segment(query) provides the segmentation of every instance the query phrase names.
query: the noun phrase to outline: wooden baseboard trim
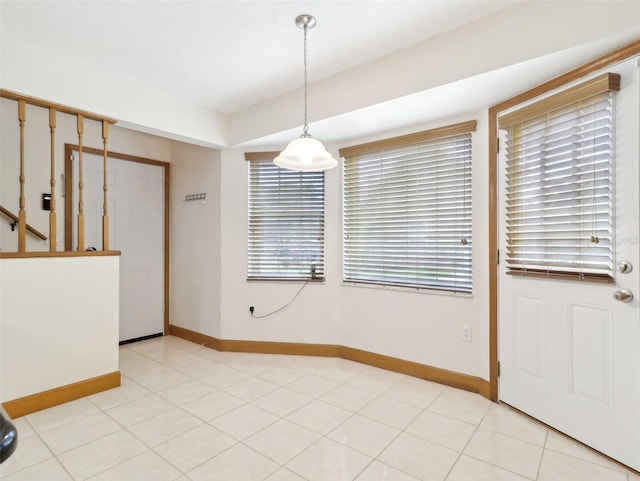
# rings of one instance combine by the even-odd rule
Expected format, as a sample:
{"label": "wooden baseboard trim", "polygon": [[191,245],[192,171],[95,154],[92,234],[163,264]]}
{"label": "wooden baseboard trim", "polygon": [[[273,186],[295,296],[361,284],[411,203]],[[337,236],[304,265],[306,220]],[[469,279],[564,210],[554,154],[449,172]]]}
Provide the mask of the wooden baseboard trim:
{"label": "wooden baseboard trim", "polygon": [[320,344],[296,343],[264,341],[235,340],[221,339],[206,335],[177,326],[171,324],[170,329],[170,334],[190,341],[198,343],[206,347],[221,351],[272,354],[299,355],[304,355],[326,357],[339,357],[340,346]]}
{"label": "wooden baseboard trim", "polygon": [[52,389],[20,398],[2,403],[3,408],[11,418],[17,418],[28,414],[71,401],[93,394],[120,386],[121,382],[121,375],[119,371],[111,373]]}
{"label": "wooden baseboard trim", "polygon": [[221,340],[221,351],[242,352],[272,354],[303,355],[325,357],[339,357],[340,346],[319,344],[295,343],[264,341],[226,340]]}
{"label": "wooden baseboard trim", "polygon": [[258,341],[222,340],[171,324],[169,334],[200,344],[206,347],[221,351],[315,356],[338,357],[427,380],[469,391],[478,393],[485,397],[490,399],[490,382],[481,378],[397,358],[344,346],[333,345]]}
{"label": "wooden baseboard trim", "polygon": [[430,381],[449,386],[469,391],[478,393],[485,397],[489,398],[490,392],[490,386],[488,381],[481,378],[410,361],[344,346],[340,348],[340,357],[350,360]]}
{"label": "wooden baseboard trim", "polygon": [[219,339],[184,328],[174,325],[169,325],[169,334],[204,346],[216,350],[221,350],[220,341]]}

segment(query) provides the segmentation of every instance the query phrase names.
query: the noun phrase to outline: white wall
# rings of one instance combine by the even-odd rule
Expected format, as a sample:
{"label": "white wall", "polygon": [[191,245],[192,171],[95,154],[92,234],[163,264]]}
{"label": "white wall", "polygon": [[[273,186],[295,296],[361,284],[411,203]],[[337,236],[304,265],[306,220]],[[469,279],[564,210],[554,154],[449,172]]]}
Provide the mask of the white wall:
{"label": "white wall", "polygon": [[36,393],[118,371],[119,256],[96,256],[94,257],[0,259],[0,401],[5,402]]}
{"label": "white wall", "polygon": [[[49,237],[49,212],[41,209],[41,195],[50,191],[50,137],[48,109],[27,105],[25,128],[25,189],[27,222],[35,228]],[[19,130],[17,101],[2,98],[0,103],[0,204],[17,215],[19,208]],[[109,128],[108,150],[162,161],[171,161],[171,141],[166,139],[122,128],[115,125]],[[57,236],[58,250],[64,250],[64,184],[60,176],[64,174],[64,143],[78,144],[76,117],[58,112],[55,145]],[[101,123],[84,119],[83,146],[103,149]],[[11,232],[9,219],[0,215],[0,248],[5,252],[17,252],[17,231]],[[49,250],[48,244],[27,234],[27,251],[42,251]]]}
{"label": "white wall", "polygon": [[[472,375],[488,379],[488,208],[487,135],[486,113],[482,112],[475,115],[444,120],[436,124],[417,126],[416,131],[473,119],[478,121],[477,131],[473,136],[473,255],[474,281],[473,296],[349,286],[342,284],[342,266],[341,169],[337,168],[326,172],[325,217],[326,280],[324,284],[309,284],[291,306],[278,314],[264,319],[251,318],[248,308],[251,304],[256,308],[255,315],[265,314],[285,304],[296,294],[302,283],[246,282],[247,234],[247,167],[242,150],[222,150],[222,281],[221,333],[223,338],[274,341],[320,343],[344,345]],[[472,325],[473,342],[460,341],[462,324]],[[327,147],[335,156],[340,145]],[[352,145],[374,139],[368,138],[355,141]],[[278,150],[274,146],[254,151]],[[389,132],[388,137],[408,132]]]}
{"label": "white wall", "polygon": [[[220,319],[221,272],[221,257],[220,187],[221,183],[219,151],[177,142],[172,144],[171,187],[171,324],[216,337],[221,336]],[[199,201],[184,202],[185,195],[206,193],[206,204]]]}

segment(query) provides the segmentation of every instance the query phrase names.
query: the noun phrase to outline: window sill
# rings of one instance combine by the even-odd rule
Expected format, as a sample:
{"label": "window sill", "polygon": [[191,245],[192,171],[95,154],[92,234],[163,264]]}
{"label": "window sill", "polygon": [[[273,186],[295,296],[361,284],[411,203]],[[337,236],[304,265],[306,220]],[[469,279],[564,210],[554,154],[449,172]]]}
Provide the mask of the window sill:
{"label": "window sill", "polygon": [[307,278],[264,278],[247,278],[246,281],[249,282],[269,282],[292,283],[297,283],[304,282],[325,284],[325,277]]}

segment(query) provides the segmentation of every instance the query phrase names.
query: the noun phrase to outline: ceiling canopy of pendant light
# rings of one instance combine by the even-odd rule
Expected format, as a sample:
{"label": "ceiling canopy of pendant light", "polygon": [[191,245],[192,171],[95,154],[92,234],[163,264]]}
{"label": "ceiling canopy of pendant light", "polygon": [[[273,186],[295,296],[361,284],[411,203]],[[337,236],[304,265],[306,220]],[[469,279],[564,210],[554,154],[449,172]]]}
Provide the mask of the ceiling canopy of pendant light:
{"label": "ceiling canopy of pendant light", "polygon": [[313,28],[316,24],[316,20],[312,15],[299,15],[295,20],[295,24],[304,31],[304,125],[302,135],[298,138],[291,141],[280,155],[274,159],[274,163],[280,167],[292,170],[305,171],[322,171],[335,167],[339,164],[326,149],[321,142],[311,137],[308,132],[309,128],[307,118],[307,37],[308,29]]}

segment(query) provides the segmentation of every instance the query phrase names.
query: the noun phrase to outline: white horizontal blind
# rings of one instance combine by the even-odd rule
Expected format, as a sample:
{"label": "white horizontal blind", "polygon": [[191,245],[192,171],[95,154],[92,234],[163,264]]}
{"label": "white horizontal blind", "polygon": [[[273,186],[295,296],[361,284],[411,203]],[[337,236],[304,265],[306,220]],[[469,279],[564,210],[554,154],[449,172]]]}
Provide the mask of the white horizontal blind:
{"label": "white horizontal blind", "polygon": [[302,172],[278,168],[272,161],[249,160],[248,259],[248,279],[285,280],[324,279],[324,172]]}
{"label": "white horizontal blind", "polygon": [[344,281],[468,292],[472,291],[472,233],[471,134],[467,132],[456,135],[413,142],[403,145],[391,142],[388,148],[375,151],[366,151],[345,157],[343,202],[344,216],[344,242],[343,267]]}
{"label": "white horizontal blind", "polygon": [[512,125],[507,130],[507,185],[506,200],[507,268],[514,273],[532,272],[576,276],[582,278],[607,278],[613,276],[613,210],[612,175],[613,153],[613,93],[606,91]]}

